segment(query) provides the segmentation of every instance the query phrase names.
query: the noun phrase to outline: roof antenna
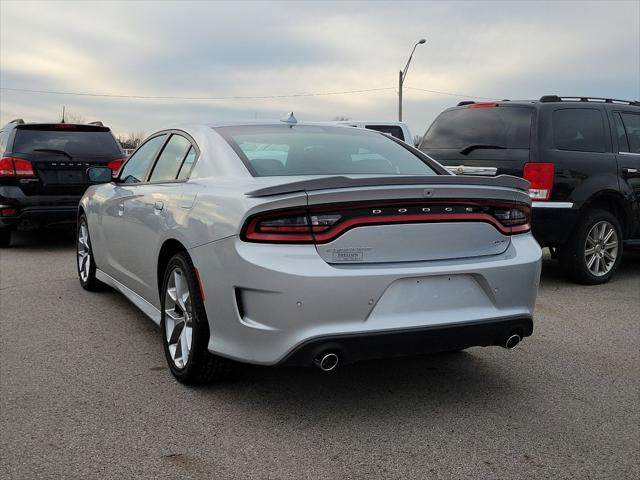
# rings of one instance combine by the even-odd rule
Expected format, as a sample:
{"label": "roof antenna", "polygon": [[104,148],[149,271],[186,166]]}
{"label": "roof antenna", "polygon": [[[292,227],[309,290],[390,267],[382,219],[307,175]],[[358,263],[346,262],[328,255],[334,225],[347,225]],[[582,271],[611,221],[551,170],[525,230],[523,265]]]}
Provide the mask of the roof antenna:
{"label": "roof antenna", "polygon": [[61,123],[65,124],[65,107],[63,104],[62,114],[62,118]]}
{"label": "roof antenna", "polygon": [[295,117],[293,112],[289,112],[286,117],[282,118],[280,121],[286,123],[290,125],[294,125],[298,123],[296,118]]}

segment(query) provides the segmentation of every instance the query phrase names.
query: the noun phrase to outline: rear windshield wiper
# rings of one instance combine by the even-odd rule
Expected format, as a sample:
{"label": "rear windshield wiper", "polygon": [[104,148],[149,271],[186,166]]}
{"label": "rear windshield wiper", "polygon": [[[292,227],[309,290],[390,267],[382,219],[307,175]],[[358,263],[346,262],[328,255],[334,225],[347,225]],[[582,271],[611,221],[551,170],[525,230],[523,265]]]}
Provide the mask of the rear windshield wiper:
{"label": "rear windshield wiper", "polygon": [[35,149],[32,151],[37,152],[53,153],[63,155],[67,157],[71,160],[72,156],[68,153],[62,150],[54,149]]}
{"label": "rear windshield wiper", "polygon": [[473,151],[477,149],[506,149],[506,147],[504,146],[489,144],[471,144],[461,149],[459,153],[466,155]]}

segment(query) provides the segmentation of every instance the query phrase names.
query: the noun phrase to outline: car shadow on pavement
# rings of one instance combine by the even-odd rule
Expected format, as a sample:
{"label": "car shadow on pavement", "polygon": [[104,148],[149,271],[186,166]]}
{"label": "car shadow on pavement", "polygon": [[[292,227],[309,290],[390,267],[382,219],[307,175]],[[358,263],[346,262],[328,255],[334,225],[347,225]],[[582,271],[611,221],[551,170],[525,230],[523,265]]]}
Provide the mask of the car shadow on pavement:
{"label": "car shadow on pavement", "polygon": [[3,253],[8,253],[14,249],[23,251],[34,250],[64,250],[74,246],[76,233],[75,226],[69,226],[44,229],[12,232],[11,246],[7,249],[3,249]]}
{"label": "car shadow on pavement", "polygon": [[[240,366],[237,378],[227,384],[220,384],[200,389],[199,395],[220,398],[253,412],[257,408],[266,413],[304,418],[314,417],[321,422],[327,415],[336,414],[340,418],[371,417],[379,421],[387,413],[391,417],[397,414],[396,408],[414,416],[418,410],[426,416],[461,406],[479,405],[497,395],[504,401],[520,394],[517,375],[509,371],[508,360],[492,363],[474,353],[478,349],[471,349],[467,351],[370,361],[339,367],[336,371],[324,373],[312,367],[302,368]],[[505,349],[502,353],[506,356],[511,355]]]}
{"label": "car shadow on pavement", "polygon": [[[624,250],[621,263],[617,271],[609,283],[614,283],[627,281],[632,278],[636,278],[640,277],[640,250],[636,249],[632,250]],[[553,283],[559,286],[563,284],[568,285],[578,286],[566,278],[559,261],[552,259],[547,249],[544,249],[541,279],[541,284]]]}

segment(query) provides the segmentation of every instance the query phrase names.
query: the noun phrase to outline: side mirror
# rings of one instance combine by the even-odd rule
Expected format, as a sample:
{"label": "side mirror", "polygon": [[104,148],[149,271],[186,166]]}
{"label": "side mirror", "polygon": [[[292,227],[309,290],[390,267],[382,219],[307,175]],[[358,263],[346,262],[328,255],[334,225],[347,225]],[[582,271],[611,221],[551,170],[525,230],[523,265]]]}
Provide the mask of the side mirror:
{"label": "side mirror", "polygon": [[89,181],[96,184],[104,183],[108,183],[112,181],[112,172],[111,168],[104,166],[99,166],[95,167],[91,167],[87,169],[87,173]]}

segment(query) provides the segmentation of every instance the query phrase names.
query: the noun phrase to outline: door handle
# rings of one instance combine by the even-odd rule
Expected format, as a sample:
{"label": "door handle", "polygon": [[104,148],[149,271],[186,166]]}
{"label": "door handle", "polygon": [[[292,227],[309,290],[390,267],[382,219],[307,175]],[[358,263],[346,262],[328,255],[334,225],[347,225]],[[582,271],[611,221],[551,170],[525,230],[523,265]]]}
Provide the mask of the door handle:
{"label": "door handle", "polygon": [[639,170],[635,168],[623,167],[622,170],[625,173],[634,175],[638,173]]}
{"label": "door handle", "polygon": [[163,210],[164,205],[162,201],[156,201],[154,205],[154,210],[159,212]]}
{"label": "door handle", "polygon": [[123,216],[124,212],[124,203],[120,203],[118,206],[118,216]]}

